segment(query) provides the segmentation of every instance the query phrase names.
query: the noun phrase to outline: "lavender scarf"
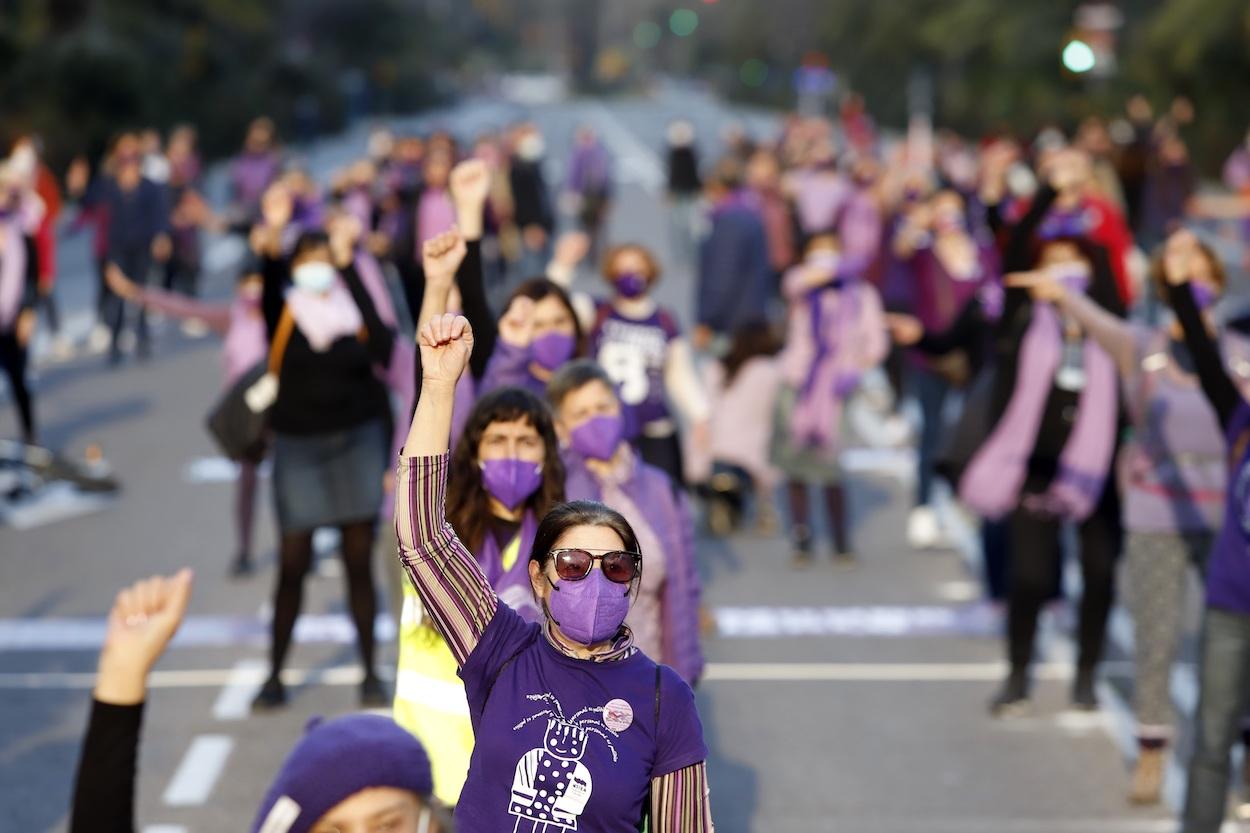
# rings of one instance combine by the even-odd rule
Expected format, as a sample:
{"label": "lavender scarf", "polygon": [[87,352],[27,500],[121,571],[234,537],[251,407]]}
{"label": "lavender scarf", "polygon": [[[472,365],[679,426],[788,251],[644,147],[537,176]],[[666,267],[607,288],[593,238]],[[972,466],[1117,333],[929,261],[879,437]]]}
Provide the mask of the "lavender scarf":
{"label": "lavender scarf", "polygon": [[528,568],[529,557],[538,525],[533,512],[527,509],[524,513],[520,529],[517,555],[513,564],[505,566],[502,559],[503,554],[493,534],[486,532],[476,560],[501,601],[507,604],[528,622],[540,622],[544,620],[544,614],[534,599]]}
{"label": "lavender scarf", "polygon": [[4,235],[4,247],[0,254],[0,331],[8,331],[13,328],[21,306],[25,288],[26,260],[25,242],[17,223],[11,220],[0,224],[0,234]]}
{"label": "lavender scarf", "polygon": [[1016,381],[1008,406],[984,444],[973,457],[959,484],[960,500],[983,517],[997,520],[1021,505],[1030,510],[1080,521],[1091,515],[1102,493],[1114,453],[1117,405],[1116,369],[1110,357],[1092,339],[1085,339],[1083,357],[1086,380],[1079,397],[1076,422],[1061,453],[1057,472],[1045,494],[1021,496],[1030,456],[1035,445],[1045,405],[1062,358],[1061,320],[1050,304],[1034,303],[1032,319],[1021,344]]}
{"label": "lavender scarf", "polygon": [[[859,261],[844,258],[838,262],[836,276],[831,283],[810,291],[805,300],[810,338],[814,351],[798,391],[789,426],[793,440],[798,445],[826,450],[835,449],[839,439],[838,428],[844,403],[856,386],[862,373],[877,360],[874,347],[880,341],[884,326],[879,302],[874,303],[873,291],[855,277],[859,271]],[[803,320],[801,312],[795,325]]]}

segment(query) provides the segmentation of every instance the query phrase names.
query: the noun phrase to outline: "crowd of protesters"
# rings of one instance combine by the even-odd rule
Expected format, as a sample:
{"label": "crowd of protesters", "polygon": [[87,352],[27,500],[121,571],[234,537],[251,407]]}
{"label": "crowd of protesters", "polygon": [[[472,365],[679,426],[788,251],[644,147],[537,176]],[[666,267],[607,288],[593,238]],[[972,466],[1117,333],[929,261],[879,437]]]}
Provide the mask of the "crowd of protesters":
{"label": "crowd of protesters", "polygon": [[[1081,565],[1071,706],[1093,711],[1119,562],[1136,634],[1135,691],[1139,747],[1129,799],[1158,803],[1175,723],[1166,682],[1179,645],[1189,567],[1207,583],[1184,833],[1207,833],[1221,826],[1250,663],[1250,522],[1244,516],[1250,413],[1244,329],[1220,300],[1234,271],[1189,226],[1201,216],[1239,221],[1250,182],[1250,141],[1223,165],[1226,196],[1200,196],[1184,138],[1195,114],[1182,99],[1159,117],[1138,97],[1119,118],[974,141],[916,126],[903,137],[877,135],[869,119],[786,118],[776,136],[700,137],[688,121],[667,128],[669,241],[612,240],[613,157],[593,128],[578,128],[561,182],[550,176],[545,137],[531,122],[475,137],[372,133],[365,156],[320,183],[280,146],[273,123],[258,118],[228,170],[229,204],[209,207],[193,129],[120,133],[99,165],[77,160],[63,180],[67,210],[94,230],[98,277],[96,346],[114,363],[158,353],[146,314],[152,310],[221,335],[225,390],[266,404],[268,432],[238,460],[233,575],[253,572],[252,521],[259,464],[269,456],[279,531],[269,675],[253,703],[257,712],[285,706],[284,668],[319,528],[336,527],[362,669],[361,706],[394,705],[394,720],[345,717],[309,730],[265,797],[254,830],[329,830],[393,817],[389,830],[711,830],[706,748],[692,691],[703,675],[697,523],[723,536],[752,518],[759,531],[788,536],[794,569],[815,569],[821,545],[838,568],[871,567],[880,547],[853,535],[846,451],[861,444],[915,445],[915,484],[905,538],[917,550],[950,546],[948,493],[979,521],[984,593],[1002,605],[1008,675],[988,707],[1001,720],[1028,712],[1038,618],[1062,590],[1065,554]],[[74,803],[74,829],[132,829],[135,760],[146,675],[183,617],[192,578],[184,573],[127,588],[112,611]],[[40,307],[55,332],[56,229],[62,189],[27,136],[0,169],[0,351],[27,443],[38,437],[26,360]],[[376,661],[374,549],[387,550],[400,629],[394,693]],[[199,299],[203,234],[237,234],[248,246],[232,297]],[[677,276],[692,279],[688,308],[659,304],[656,283]],[[893,432],[869,431],[853,415],[867,407]]]}

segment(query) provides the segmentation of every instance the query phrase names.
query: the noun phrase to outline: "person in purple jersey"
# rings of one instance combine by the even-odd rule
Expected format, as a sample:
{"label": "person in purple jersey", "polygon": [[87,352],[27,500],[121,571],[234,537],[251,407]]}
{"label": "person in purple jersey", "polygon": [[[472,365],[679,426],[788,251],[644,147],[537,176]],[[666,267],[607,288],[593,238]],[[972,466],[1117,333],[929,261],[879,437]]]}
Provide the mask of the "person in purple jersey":
{"label": "person in purple jersey", "polygon": [[1164,265],[1168,300],[1179,321],[1203,391],[1215,411],[1223,431],[1228,474],[1223,518],[1207,560],[1204,612],[1199,653],[1199,696],[1181,833],[1217,833],[1222,827],[1226,810],[1231,746],[1236,742],[1250,684],[1250,424],[1250,404],[1231,379],[1211,332],[1213,325],[1199,304],[1206,291],[1196,279],[1201,251],[1193,232],[1181,231],[1171,236],[1166,245]]}
{"label": "person in purple jersey", "polygon": [[447,448],[456,380],[466,367],[473,344],[472,331],[464,317],[444,315],[427,322],[420,335],[425,382],[399,466],[396,524],[401,560],[436,628],[448,643],[464,681],[476,743],[454,821],[460,833],[611,831],[626,833],[642,828],[661,833],[703,833],[712,829],[705,770],[707,751],[692,690],[675,672],[655,663],[635,647],[626,619],[647,557],[626,519],[601,504],[579,501],[559,506],[540,520],[528,564],[531,588],[545,615],[544,623],[527,623],[494,593],[476,561],[446,520]]}
{"label": "person in purple jersey", "polygon": [[684,481],[682,450],[670,402],[691,429],[696,444],[706,445],[708,406],[688,342],[682,335],[679,324],[670,311],[659,306],[650,295],[661,273],[653,254],[641,245],[631,243],[614,247],[604,260],[604,276],[614,291],[612,299],[598,302],[590,335],[592,354],[617,386],[620,399],[630,414],[629,424],[639,432],[632,440],[644,461],[665,471],[678,484]]}
{"label": "person in purple jersey", "polygon": [[551,379],[547,395],[555,411],[557,429],[566,448],[567,479],[565,488],[569,498],[601,501],[624,515],[651,557],[627,622],[634,634],[635,643],[650,656],[674,668],[687,682],[694,684],[702,674],[703,660],[699,639],[700,581],[695,563],[693,520],[684,494],[663,471],[640,460],[624,437],[625,423],[622,404],[609,377],[602,368],[587,359],[568,364]]}

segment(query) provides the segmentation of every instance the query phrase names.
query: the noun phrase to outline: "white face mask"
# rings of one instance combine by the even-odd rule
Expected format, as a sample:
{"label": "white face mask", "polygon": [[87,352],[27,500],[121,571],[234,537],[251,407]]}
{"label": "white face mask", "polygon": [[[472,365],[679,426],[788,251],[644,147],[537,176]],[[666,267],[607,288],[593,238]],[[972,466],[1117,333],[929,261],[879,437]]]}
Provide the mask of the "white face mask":
{"label": "white face mask", "polygon": [[337,270],[330,264],[324,261],[311,261],[300,265],[293,270],[292,278],[294,283],[299,289],[320,293],[328,291],[333,285],[337,275]]}
{"label": "white face mask", "polygon": [[517,153],[523,160],[533,162],[541,158],[545,152],[545,144],[541,136],[535,133],[530,133],[523,137],[517,144]]}

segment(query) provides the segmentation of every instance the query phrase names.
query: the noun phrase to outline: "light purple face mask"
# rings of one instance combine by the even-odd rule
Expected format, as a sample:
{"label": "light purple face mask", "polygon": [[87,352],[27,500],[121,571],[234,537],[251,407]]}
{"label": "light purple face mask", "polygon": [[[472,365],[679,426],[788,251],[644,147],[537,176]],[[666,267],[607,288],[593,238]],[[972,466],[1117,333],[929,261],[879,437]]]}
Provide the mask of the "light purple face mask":
{"label": "light purple face mask", "polygon": [[1046,269],[1050,277],[1071,291],[1084,293],[1090,284],[1090,269],[1083,262],[1075,261],[1074,262],[1058,263],[1050,266]]}
{"label": "light purple face mask", "polygon": [[572,334],[555,331],[543,334],[534,339],[531,344],[531,354],[535,362],[540,366],[549,371],[555,371],[572,358],[575,347],[575,340]]}
{"label": "light purple face mask", "polygon": [[524,502],[538,489],[542,482],[542,468],[540,464],[514,458],[504,458],[484,461],[480,464],[483,484],[487,491],[511,511]]}
{"label": "light purple face mask", "polygon": [[629,586],[610,581],[596,566],[585,578],[577,581],[560,580],[557,584],[548,579],[552,589],[547,602],[548,614],[564,635],[580,644],[589,646],[602,642],[614,636],[624,622],[629,609]]}
{"label": "light purple face mask", "polygon": [[621,441],[624,429],[622,417],[618,415],[601,415],[589,419],[570,432],[570,446],[584,457],[599,460],[607,460],[612,457]]}

